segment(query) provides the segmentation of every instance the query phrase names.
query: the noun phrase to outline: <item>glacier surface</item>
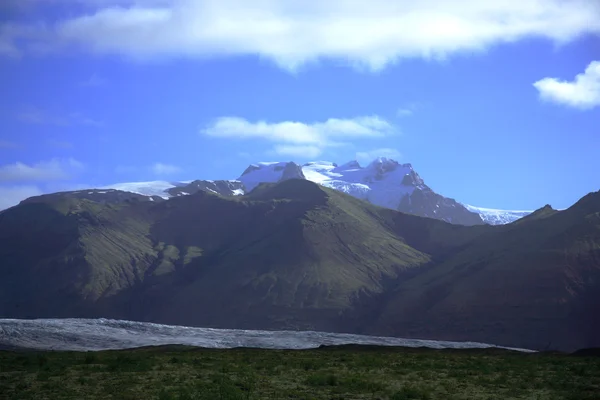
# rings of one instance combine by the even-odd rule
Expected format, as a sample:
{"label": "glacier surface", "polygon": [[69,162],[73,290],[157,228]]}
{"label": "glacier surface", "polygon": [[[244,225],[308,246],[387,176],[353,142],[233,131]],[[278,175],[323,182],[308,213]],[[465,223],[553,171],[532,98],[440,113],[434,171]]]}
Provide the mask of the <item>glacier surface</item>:
{"label": "glacier surface", "polygon": [[165,191],[178,186],[184,186],[185,182],[148,181],[150,182],[141,182],[119,183],[99,188],[102,189],[112,189],[135,193],[146,196],[158,196],[167,199],[173,197]]}
{"label": "glacier surface", "polygon": [[44,350],[93,351],[173,344],[178,344],[209,348],[224,348],[245,347],[275,349],[303,349],[316,348],[322,345],[362,344],[369,345],[465,349],[497,347],[527,352],[532,350],[510,348],[475,342],[460,342],[408,339],[310,331],[275,331],[220,329],[164,325],[152,323],[104,319],[0,319],[0,347],[17,347]]}
{"label": "glacier surface", "polygon": [[479,214],[485,223],[492,225],[501,225],[511,223],[532,213],[534,211],[509,210],[505,210],[493,209],[471,206],[472,205],[463,204],[469,211],[474,212]]}

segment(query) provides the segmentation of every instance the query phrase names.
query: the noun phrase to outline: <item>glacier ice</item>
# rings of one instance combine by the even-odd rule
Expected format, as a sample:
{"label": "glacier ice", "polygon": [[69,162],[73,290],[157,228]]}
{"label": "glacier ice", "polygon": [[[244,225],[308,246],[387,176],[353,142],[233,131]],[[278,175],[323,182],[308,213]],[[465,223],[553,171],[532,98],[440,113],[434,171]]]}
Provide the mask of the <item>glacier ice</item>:
{"label": "glacier ice", "polygon": [[[476,348],[504,347],[475,342],[460,342],[408,339],[310,331],[276,331],[221,329],[175,326],[143,322],[105,319],[0,319],[0,347],[15,347],[46,350],[93,351],[173,344],[177,344],[211,348],[223,348],[246,347],[273,349],[303,349],[316,348],[322,345],[361,344],[368,345],[465,349]],[[531,352],[525,349],[511,349],[520,351]]]}

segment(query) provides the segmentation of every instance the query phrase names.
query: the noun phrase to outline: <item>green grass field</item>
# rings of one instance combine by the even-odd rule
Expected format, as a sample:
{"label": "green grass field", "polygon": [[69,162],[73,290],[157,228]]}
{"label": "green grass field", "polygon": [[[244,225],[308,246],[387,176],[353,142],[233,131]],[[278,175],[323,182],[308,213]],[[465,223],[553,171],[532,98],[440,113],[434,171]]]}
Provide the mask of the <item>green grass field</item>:
{"label": "green grass field", "polygon": [[0,398],[12,399],[211,399],[431,399],[600,399],[600,357],[585,357],[557,354],[525,354],[496,350],[471,350],[465,351],[345,346],[312,350],[206,349],[170,346],[119,351],[87,352],[22,352],[0,351]]}

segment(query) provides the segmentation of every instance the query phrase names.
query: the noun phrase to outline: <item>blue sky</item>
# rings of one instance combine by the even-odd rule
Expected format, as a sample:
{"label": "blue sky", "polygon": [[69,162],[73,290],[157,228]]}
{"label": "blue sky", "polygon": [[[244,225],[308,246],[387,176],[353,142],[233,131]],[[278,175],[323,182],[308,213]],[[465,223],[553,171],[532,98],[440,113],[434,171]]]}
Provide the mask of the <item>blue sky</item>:
{"label": "blue sky", "polygon": [[596,0],[557,1],[553,0],[480,2],[425,0],[418,7],[407,2],[337,0],[325,3],[264,0],[250,3],[239,0],[19,0],[7,0],[0,7],[0,209],[34,194],[132,181],[237,178],[251,162],[327,160],[342,163],[356,158],[364,165],[380,154],[412,165],[433,191],[475,206],[510,209],[536,209],[548,203],[557,208],[566,208],[588,192],[600,190],[600,5]]}

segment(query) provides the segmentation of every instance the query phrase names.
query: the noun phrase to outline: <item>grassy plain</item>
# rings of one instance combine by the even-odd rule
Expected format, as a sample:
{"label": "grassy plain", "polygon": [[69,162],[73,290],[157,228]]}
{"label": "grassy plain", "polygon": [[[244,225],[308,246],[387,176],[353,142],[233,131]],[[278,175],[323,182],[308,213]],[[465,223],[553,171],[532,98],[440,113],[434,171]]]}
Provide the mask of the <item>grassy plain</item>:
{"label": "grassy plain", "polygon": [[441,350],[351,346],[330,347],[310,350],[202,349],[179,346],[169,346],[116,351],[88,352],[68,352],[0,351],[0,397],[8,399],[187,399],[227,400],[234,399],[456,399],[552,399],[595,400],[600,398],[600,357],[544,353],[525,354],[500,350]]}

